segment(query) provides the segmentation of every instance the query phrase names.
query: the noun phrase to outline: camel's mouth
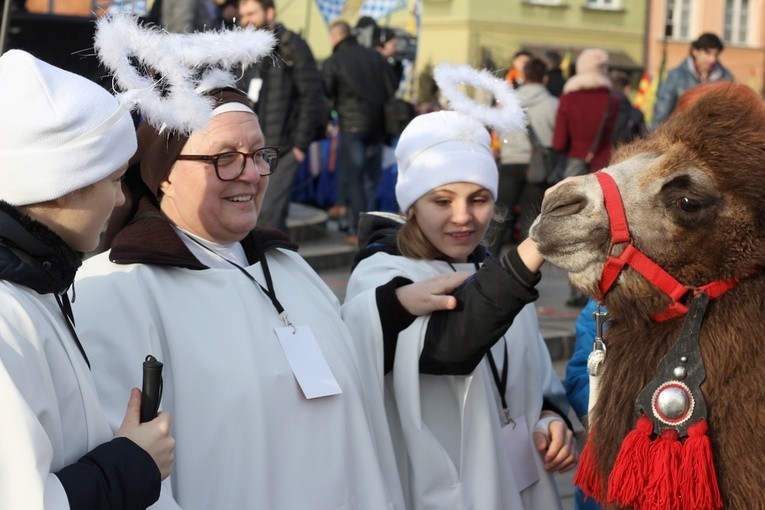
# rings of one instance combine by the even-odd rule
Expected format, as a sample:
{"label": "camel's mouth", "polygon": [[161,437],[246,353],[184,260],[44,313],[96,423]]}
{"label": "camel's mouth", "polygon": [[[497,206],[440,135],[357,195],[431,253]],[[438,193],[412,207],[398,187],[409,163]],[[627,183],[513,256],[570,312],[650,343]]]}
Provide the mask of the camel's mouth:
{"label": "camel's mouth", "polygon": [[584,249],[591,244],[591,240],[583,240],[579,241],[573,240],[563,243],[547,242],[543,239],[535,239],[532,234],[532,238],[538,243],[538,250],[544,257],[551,260],[557,257],[567,257]]}

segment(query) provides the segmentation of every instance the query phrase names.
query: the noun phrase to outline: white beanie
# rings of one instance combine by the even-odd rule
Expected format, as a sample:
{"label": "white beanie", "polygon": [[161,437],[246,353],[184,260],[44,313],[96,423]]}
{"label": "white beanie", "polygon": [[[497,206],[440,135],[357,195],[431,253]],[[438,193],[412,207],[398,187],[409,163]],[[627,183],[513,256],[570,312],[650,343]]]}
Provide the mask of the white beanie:
{"label": "white beanie", "polygon": [[0,199],[16,207],[55,199],[105,178],[126,164],[137,148],[135,130],[129,113],[112,94],[88,79],[52,66],[21,50],[11,50],[0,56],[0,189]]}
{"label": "white beanie", "polygon": [[490,136],[485,126],[476,120],[453,111],[440,111],[417,116],[411,121],[402,133],[395,151],[398,167],[398,175],[396,187],[396,197],[402,212],[406,213],[416,200],[437,187],[454,182],[466,182],[478,184],[489,190],[496,201],[498,178],[497,166],[490,145]]}

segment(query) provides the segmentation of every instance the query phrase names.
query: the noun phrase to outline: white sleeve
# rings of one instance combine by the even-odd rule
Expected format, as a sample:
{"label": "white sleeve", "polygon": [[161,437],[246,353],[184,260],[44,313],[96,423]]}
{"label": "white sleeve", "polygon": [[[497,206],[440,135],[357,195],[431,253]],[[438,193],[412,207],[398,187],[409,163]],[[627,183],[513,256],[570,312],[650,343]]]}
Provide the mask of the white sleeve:
{"label": "white sleeve", "polygon": [[[29,366],[33,371],[33,364],[17,355],[17,360],[12,359],[12,346],[5,342],[6,337],[2,337],[0,353],[0,409],[2,409],[2,431],[0,435],[0,509],[49,510],[69,510],[68,499],[62,485],[54,474],[50,473],[52,458],[52,447],[43,427],[26,401],[27,395],[22,393],[6,367],[6,362],[18,361]],[[45,391],[38,387],[28,388],[31,395],[41,395]],[[58,413],[55,404],[49,406],[51,412]],[[5,335],[7,328],[0,328],[0,335]]]}

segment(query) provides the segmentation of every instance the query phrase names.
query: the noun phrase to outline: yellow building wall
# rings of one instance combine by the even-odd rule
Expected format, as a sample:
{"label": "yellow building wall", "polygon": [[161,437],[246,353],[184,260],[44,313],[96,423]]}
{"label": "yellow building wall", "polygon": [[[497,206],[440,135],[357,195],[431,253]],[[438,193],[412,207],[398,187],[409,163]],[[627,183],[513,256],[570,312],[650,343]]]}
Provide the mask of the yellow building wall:
{"label": "yellow building wall", "polygon": [[[479,67],[488,55],[499,69],[506,69],[513,54],[524,46],[570,48],[600,47],[608,50],[624,52],[636,66],[643,66],[645,55],[646,4],[644,0],[622,0],[621,9],[608,11],[586,8],[586,0],[567,0],[556,6],[534,4],[527,0],[423,0],[422,23],[415,72],[419,73],[426,65],[435,65],[441,62],[464,63]],[[322,60],[330,54],[325,25],[315,5],[287,0],[283,10],[277,2],[277,16],[286,26],[304,33],[318,60]],[[391,24],[415,33],[414,18],[411,12],[414,1],[409,0],[410,7],[392,14],[388,19],[378,20],[381,25]],[[358,18],[351,11],[344,18],[353,26]]]}

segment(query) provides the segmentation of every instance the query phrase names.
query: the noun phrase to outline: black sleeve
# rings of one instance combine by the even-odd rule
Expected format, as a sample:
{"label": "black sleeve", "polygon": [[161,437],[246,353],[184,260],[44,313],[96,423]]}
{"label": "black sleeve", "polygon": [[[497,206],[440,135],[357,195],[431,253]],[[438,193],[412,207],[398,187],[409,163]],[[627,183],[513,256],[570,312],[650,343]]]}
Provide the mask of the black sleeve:
{"label": "black sleeve", "polygon": [[318,138],[323,131],[329,117],[327,100],[323,86],[323,79],[310,49],[304,40],[297,35],[293,35],[289,42],[293,47],[294,65],[293,72],[294,84],[298,92],[298,117],[294,132],[294,146],[305,152],[312,141]]}
{"label": "black sleeve", "polygon": [[554,402],[546,397],[543,397],[543,401],[542,410],[545,411],[545,410],[554,412],[560,416],[564,421],[569,429],[573,431],[574,427],[566,413],[561,410]]}
{"label": "black sleeve", "polygon": [[148,453],[128,438],[116,438],[93,449],[73,464],[65,467],[56,473],[66,493],[71,510],[142,510],[153,504],[159,498],[161,477],[158,467]]}
{"label": "black sleeve", "polygon": [[395,293],[397,288],[412,283],[409,279],[402,277],[396,277],[386,284],[376,288],[376,301],[382,327],[384,356],[384,374],[388,373],[392,370],[395,356],[395,352],[399,333],[411,325],[416,318],[402,306]]}
{"label": "black sleeve", "polygon": [[515,317],[525,305],[537,299],[539,294],[534,287],[542,276],[538,273],[532,273],[523,263],[515,250],[511,250],[499,261],[489,257],[479,271],[466,280],[454,294],[458,301],[457,310],[436,312],[432,314],[427,327],[423,350],[420,359],[420,373],[436,375],[465,375],[472,372],[486,353],[502,336],[510,326]]}

